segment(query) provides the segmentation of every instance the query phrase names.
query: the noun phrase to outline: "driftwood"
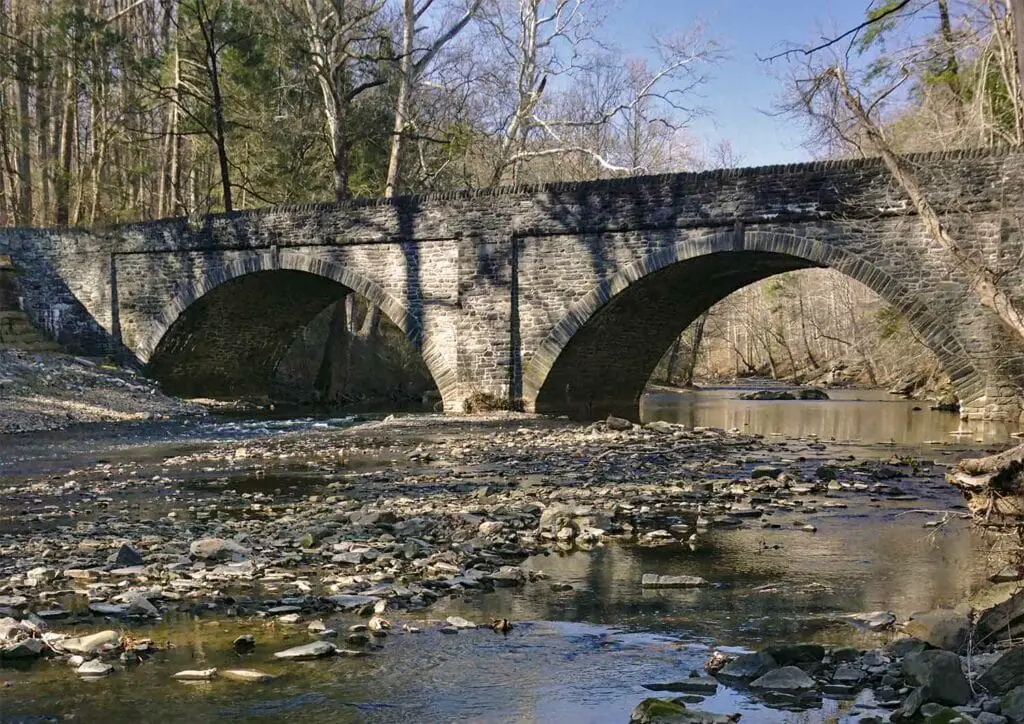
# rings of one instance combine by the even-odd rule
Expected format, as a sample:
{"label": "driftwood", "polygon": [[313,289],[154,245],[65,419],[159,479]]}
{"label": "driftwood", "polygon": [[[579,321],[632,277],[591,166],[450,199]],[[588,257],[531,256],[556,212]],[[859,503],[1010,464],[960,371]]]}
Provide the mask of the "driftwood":
{"label": "driftwood", "polygon": [[[992,456],[962,459],[947,476],[947,480],[964,493],[972,513],[983,518],[985,522],[1001,522],[1014,525],[1024,522],[1024,443]],[[1003,520],[992,520],[994,515]]]}

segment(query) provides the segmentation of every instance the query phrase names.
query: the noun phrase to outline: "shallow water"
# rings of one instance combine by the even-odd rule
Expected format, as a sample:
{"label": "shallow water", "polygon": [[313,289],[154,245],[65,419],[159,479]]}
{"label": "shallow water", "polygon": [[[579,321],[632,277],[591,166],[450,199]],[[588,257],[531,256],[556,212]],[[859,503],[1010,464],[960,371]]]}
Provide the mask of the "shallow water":
{"label": "shallow water", "polygon": [[674,390],[652,387],[641,401],[641,416],[645,421],[658,420],[726,429],[736,428],[745,433],[798,437],[814,435],[823,440],[855,441],[867,444],[919,444],[940,442],[983,443],[1005,441],[1018,426],[996,422],[961,422],[957,413],[930,410],[928,401],[902,399],[880,390],[860,389],[828,389],[830,400],[755,401],[738,399],[742,393],[777,385],[756,383],[709,387],[697,390]]}
{"label": "shallow water", "polygon": [[[273,660],[272,652],[306,641],[305,625],[268,627],[263,619],[210,621],[185,616],[131,633],[175,646],[135,669],[86,683],[62,666],[38,664],[27,671],[0,667],[0,722],[57,721],[96,722],[358,722],[625,722],[636,703],[653,694],[643,684],[678,680],[702,666],[714,646],[757,648],[771,642],[809,641],[866,647],[882,644],[887,636],[859,631],[842,617],[858,611],[888,610],[900,616],[961,601],[981,586],[992,558],[985,541],[956,519],[938,528],[923,526],[940,516],[915,511],[947,509],[959,505],[958,495],[934,474],[931,478],[895,481],[908,495],[902,500],[873,500],[862,494],[810,495],[800,520],[817,526],[817,534],[795,529],[787,517],[784,527],[714,532],[700,536],[694,547],[681,542],[654,549],[619,543],[591,551],[539,556],[523,565],[551,576],[524,588],[443,600],[424,613],[394,613],[396,628],[408,621],[424,628],[423,634],[394,634],[369,658],[283,664]],[[955,414],[913,410],[914,403],[866,391],[833,391],[833,401],[742,402],[736,388],[680,393],[655,392],[645,399],[644,416],[774,435],[812,435],[847,442],[816,453],[824,458],[853,450],[883,458],[893,454],[892,441],[924,460],[940,456],[933,440],[952,443],[943,453],[1006,438],[993,425],[975,425],[970,436],[949,436],[960,424]],[[214,440],[257,438],[350,420],[306,419],[288,422],[208,420],[184,426],[177,423],[109,432],[80,431],[23,437],[0,465],[21,471],[68,465],[62,449],[86,460],[114,456],[158,457],[175,448],[194,449]],[[811,711],[790,712],[769,708],[750,694],[723,687],[696,707],[717,712],[743,712],[745,722],[835,721],[849,704],[826,699]],[[169,679],[176,670],[211,666],[257,668],[282,677],[263,685],[219,681],[186,685]],[[505,616],[517,624],[507,637],[486,629],[449,636],[438,633],[435,621],[455,613],[479,622]],[[638,583],[644,573],[701,575],[713,585],[699,590],[643,590]],[[256,634],[259,644],[254,654],[239,658],[231,649],[230,640],[243,631]],[[268,484],[231,478],[224,483],[238,490]],[[326,622],[340,630],[358,619],[343,615]],[[551,584],[570,584],[572,590],[554,592]],[[288,488],[289,480],[271,480],[276,487]]]}

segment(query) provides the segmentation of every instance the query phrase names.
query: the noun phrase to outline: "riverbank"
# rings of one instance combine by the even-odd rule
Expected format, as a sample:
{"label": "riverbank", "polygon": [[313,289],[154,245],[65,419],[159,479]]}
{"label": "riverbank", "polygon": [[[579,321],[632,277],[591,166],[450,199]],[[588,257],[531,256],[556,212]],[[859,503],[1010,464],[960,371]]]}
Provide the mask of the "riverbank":
{"label": "riverbank", "polygon": [[[658,555],[694,556],[682,581],[652,563],[625,571],[625,585],[669,603],[674,593],[712,597],[759,581],[724,584],[725,569],[696,565],[715,536],[752,536],[763,541],[765,561],[801,550],[820,550],[819,566],[850,545],[836,536],[839,522],[865,516],[911,515],[923,532],[958,525],[962,508],[943,481],[945,466],[907,456],[882,461],[854,458],[813,438],[779,439],[658,422],[640,428],[618,420],[586,426],[512,413],[482,417],[408,416],[334,427],[327,423],[295,433],[167,444],[143,451],[106,449],[70,468],[56,460],[45,471],[20,473],[17,461],[6,465],[0,521],[0,614],[26,621],[44,647],[15,640],[26,635],[21,627],[8,643],[45,653],[63,647],[59,636],[113,632],[92,640],[84,654],[67,651],[29,664],[12,689],[17,701],[30,703],[48,680],[74,689],[82,664],[129,681],[163,670],[162,687],[171,684],[166,666],[183,664],[153,632],[203,652],[199,668],[230,665],[231,657],[305,682],[311,671],[291,668],[274,654],[307,641],[330,644],[315,649],[333,659],[341,652],[373,662],[382,640],[366,630],[360,614],[385,618],[393,635],[419,628],[435,646],[463,625],[454,615],[481,625],[517,616],[508,598],[563,585],[529,562],[546,553],[604,551],[626,545]],[[259,642],[256,658],[232,654],[234,639],[248,634]],[[822,589],[811,581],[790,589],[789,595],[820,596]],[[536,624],[527,623],[515,635],[533,636]],[[485,593],[503,604],[482,604],[475,598]],[[745,594],[759,599],[773,594],[766,588]],[[453,609],[453,603],[469,598],[477,602]]]}
{"label": "riverbank", "polygon": [[59,429],[83,423],[149,420],[205,414],[205,408],[198,404],[172,398],[162,393],[155,383],[130,370],[97,361],[55,352],[25,352],[0,349],[0,435],[21,432]]}

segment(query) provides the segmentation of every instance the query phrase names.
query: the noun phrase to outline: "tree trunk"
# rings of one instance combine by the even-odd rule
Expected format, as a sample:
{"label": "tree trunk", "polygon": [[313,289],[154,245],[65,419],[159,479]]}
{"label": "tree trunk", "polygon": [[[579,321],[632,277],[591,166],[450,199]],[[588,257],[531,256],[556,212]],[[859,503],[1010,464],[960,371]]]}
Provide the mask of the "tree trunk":
{"label": "tree trunk", "polygon": [[1024,318],[1011,298],[998,285],[998,278],[995,272],[974,260],[949,233],[915,178],[903,161],[891,148],[865,110],[858,97],[851,92],[841,69],[835,67],[834,72],[845,104],[854,115],[871,144],[880,155],[895,180],[908,196],[928,232],[952,257],[957,266],[966,274],[968,283],[982,305],[992,309],[999,317],[1020,339],[1024,341]]}
{"label": "tree trunk", "polygon": [[205,43],[206,68],[211,86],[212,106],[214,121],[213,138],[216,149],[219,167],[224,211],[229,212],[233,211],[232,192],[230,177],[230,167],[227,149],[224,103],[220,82],[219,56],[214,19],[208,15],[205,1],[200,4],[197,12],[198,22]]}
{"label": "tree trunk", "polygon": [[1016,61],[1018,80],[1018,88],[1022,97],[1020,100],[1024,104],[1024,0],[1009,0],[1014,30],[1016,54]]}
{"label": "tree trunk", "polygon": [[672,346],[667,363],[664,382],[670,386],[674,377],[673,373],[678,361],[682,345],[682,334],[678,334]]}
{"label": "tree trunk", "polygon": [[705,312],[697,318],[691,326],[692,333],[690,346],[688,351],[688,355],[682,372],[681,385],[685,387],[692,387],[694,378],[695,371],[699,358],[700,351],[703,341],[706,322],[708,318],[708,312]]}
{"label": "tree trunk", "polygon": [[388,170],[384,196],[390,198],[396,194],[399,179],[401,155],[409,103],[414,77],[414,67],[413,57],[416,14],[413,0],[404,0],[403,46],[400,67],[401,75],[395,109],[395,116],[391,142]]}

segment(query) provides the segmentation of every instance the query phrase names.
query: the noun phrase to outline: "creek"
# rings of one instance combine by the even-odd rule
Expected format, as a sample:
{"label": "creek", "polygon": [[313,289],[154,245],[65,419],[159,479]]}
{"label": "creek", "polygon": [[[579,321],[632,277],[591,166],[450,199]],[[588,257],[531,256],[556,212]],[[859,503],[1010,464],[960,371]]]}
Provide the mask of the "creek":
{"label": "creek", "polygon": [[[394,632],[371,657],[283,665],[271,653],[307,640],[306,627],[179,614],[152,625],[131,625],[130,634],[170,645],[166,652],[137,667],[97,681],[82,681],[67,667],[43,664],[0,668],[0,722],[270,722],[626,722],[634,705],[652,694],[643,684],[676,681],[701,668],[712,649],[747,650],[773,643],[805,641],[866,648],[883,644],[892,634],[861,631],[844,617],[855,612],[885,610],[903,619],[913,612],[958,603],[983,586],[995,556],[988,541],[961,520],[921,511],[963,510],[958,494],[941,480],[942,465],[925,466],[930,472],[897,480],[902,495],[856,497],[810,509],[804,519],[818,528],[815,534],[789,527],[713,530],[695,542],[651,547],[616,541],[589,551],[567,551],[532,557],[521,566],[550,577],[521,587],[443,598],[430,608],[401,617],[421,624],[422,634]],[[652,390],[643,401],[643,419],[716,427],[780,438],[800,438],[788,453],[812,464],[830,459],[892,458],[943,463],[1007,438],[1013,430],[997,424],[962,424],[954,414],[931,411],[923,404],[865,390],[830,391],[832,401],[741,401],[736,386],[694,391]],[[226,441],[257,441],[302,431],[352,425],[355,419],[233,420],[212,417],[202,421],[90,427],[0,439],[0,481],[57,473],[104,460],[156,460]],[[752,694],[723,686],[697,706],[712,712],[741,712],[747,722],[819,722],[841,720],[850,703],[826,698],[816,707],[795,712],[770,707]],[[253,667],[281,677],[262,685],[218,681],[186,684],[169,679],[176,670],[212,667]],[[505,616],[516,624],[507,635],[483,629],[444,636],[432,623],[451,614],[482,622]],[[648,590],[638,584],[643,573],[701,575],[713,584],[702,589]],[[257,650],[241,658],[231,650],[232,638],[249,631],[257,636]],[[353,614],[335,614],[323,620],[338,631],[360,620]],[[324,485],[305,477],[297,494],[317,494]]]}

